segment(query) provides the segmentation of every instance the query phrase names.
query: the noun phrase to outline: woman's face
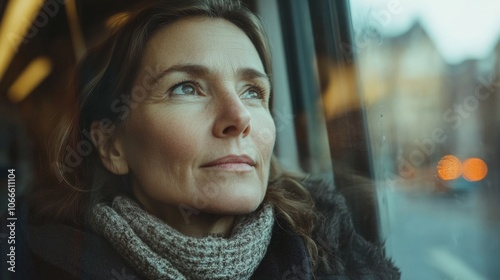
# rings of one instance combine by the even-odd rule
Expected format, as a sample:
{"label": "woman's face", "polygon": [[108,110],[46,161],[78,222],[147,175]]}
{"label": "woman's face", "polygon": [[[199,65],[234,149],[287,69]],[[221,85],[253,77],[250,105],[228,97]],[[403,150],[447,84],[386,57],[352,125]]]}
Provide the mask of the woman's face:
{"label": "woman's face", "polygon": [[125,127],[116,140],[119,151],[128,167],[122,173],[128,172],[135,196],[147,207],[154,209],[165,207],[219,214],[239,214],[254,211],[262,201],[266,192],[272,152],[275,140],[275,126],[269,110],[270,83],[255,47],[242,30],[226,20],[194,17],[178,21],[163,28],[148,42],[134,86],[146,88],[148,95],[144,100],[130,105],[131,110],[125,121]]}

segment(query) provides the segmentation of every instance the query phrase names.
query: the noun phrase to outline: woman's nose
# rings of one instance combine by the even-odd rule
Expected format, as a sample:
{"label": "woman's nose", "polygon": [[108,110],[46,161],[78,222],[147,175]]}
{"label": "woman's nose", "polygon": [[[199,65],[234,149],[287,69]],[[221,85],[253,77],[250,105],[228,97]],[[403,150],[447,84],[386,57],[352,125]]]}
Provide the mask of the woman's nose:
{"label": "woman's nose", "polygon": [[250,113],[239,97],[239,96],[232,94],[220,99],[217,103],[217,116],[213,128],[213,132],[214,136],[221,138],[242,136],[245,137],[250,133],[250,122],[251,118]]}

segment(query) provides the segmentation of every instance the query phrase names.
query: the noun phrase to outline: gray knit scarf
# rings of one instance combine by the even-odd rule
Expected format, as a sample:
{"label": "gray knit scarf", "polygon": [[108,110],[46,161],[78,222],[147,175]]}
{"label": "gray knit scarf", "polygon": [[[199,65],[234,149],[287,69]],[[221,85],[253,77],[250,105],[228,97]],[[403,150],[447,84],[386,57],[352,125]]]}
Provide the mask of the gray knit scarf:
{"label": "gray knit scarf", "polygon": [[159,219],[143,210],[134,200],[124,196],[117,196],[113,201],[111,206],[104,204],[98,204],[93,210],[93,225],[105,237],[133,268],[148,279],[249,279],[263,258],[270,242],[274,220],[273,208],[269,205],[264,205],[258,210],[250,214],[240,216],[236,219],[231,235],[227,238],[215,236],[209,236],[201,238],[186,236],[175,230]]}

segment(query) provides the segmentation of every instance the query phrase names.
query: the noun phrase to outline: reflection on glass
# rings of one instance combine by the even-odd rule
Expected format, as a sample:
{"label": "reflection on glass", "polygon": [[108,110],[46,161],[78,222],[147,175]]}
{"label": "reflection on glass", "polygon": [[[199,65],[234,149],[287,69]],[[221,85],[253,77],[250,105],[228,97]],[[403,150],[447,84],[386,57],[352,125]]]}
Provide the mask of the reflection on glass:
{"label": "reflection on glass", "polygon": [[500,256],[500,179],[497,173],[500,163],[498,140],[500,123],[500,1],[427,1],[352,0],[350,6],[353,23],[353,45],[344,48],[344,54],[355,55],[360,83],[361,96],[366,107],[367,123],[373,157],[372,162],[377,186],[382,235],[387,245],[387,252],[401,268],[403,279],[499,279],[500,267],[497,263]]}
{"label": "reflection on glass", "polygon": [[440,161],[438,162],[437,167],[437,174],[440,179],[445,180],[453,180],[457,179],[461,176],[462,172],[462,164],[460,160],[456,157],[452,155],[447,155],[443,157],[442,157]]}

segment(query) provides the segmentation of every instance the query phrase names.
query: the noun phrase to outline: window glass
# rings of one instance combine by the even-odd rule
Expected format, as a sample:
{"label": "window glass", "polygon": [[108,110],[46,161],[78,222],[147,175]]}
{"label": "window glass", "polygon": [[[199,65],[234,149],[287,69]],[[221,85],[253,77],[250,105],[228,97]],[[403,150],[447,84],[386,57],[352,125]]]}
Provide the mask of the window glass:
{"label": "window glass", "polygon": [[386,244],[387,252],[402,270],[403,279],[497,279],[500,274],[498,262],[500,255],[500,179],[497,171],[500,165],[499,149],[500,123],[500,2],[492,0],[475,1],[469,0],[452,1],[350,0],[350,11],[352,22],[352,40],[343,53],[352,56],[359,79],[359,93],[365,107],[367,128],[372,156],[371,161],[377,192],[381,235]]}
{"label": "window glass", "polygon": [[[500,253],[500,207],[497,202],[500,196],[498,168],[500,156],[498,145],[500,118],[500,42],[500,4],[496,1],[436,1],[372,0],[332,1],[310,0],[306,1],[258,1],[264,20],[280,18],[280,25],[270,33],[275,55],[283,62],[273,64],[282,77],[283,91],[274,92],[286,99],[284,93],[289,92],[292,109],[288,126],[297,137],[293,140],[278,131],[278,154],[281,158],[290,154],[296,155],[299,162],[284,160],[311,174],[326,172],[330,165],[320,165],[329,156],[335,176],[336,187],[346,195],[358,231],[369,241],[385,241],[387,253],[401,269],[404,279],[495,279],[500,273],[500,268],[496,263]],[[366,180],[345,181],[338,177],[347,173]],[[277,4],[279,14],[270,15],[269,2]]]}

